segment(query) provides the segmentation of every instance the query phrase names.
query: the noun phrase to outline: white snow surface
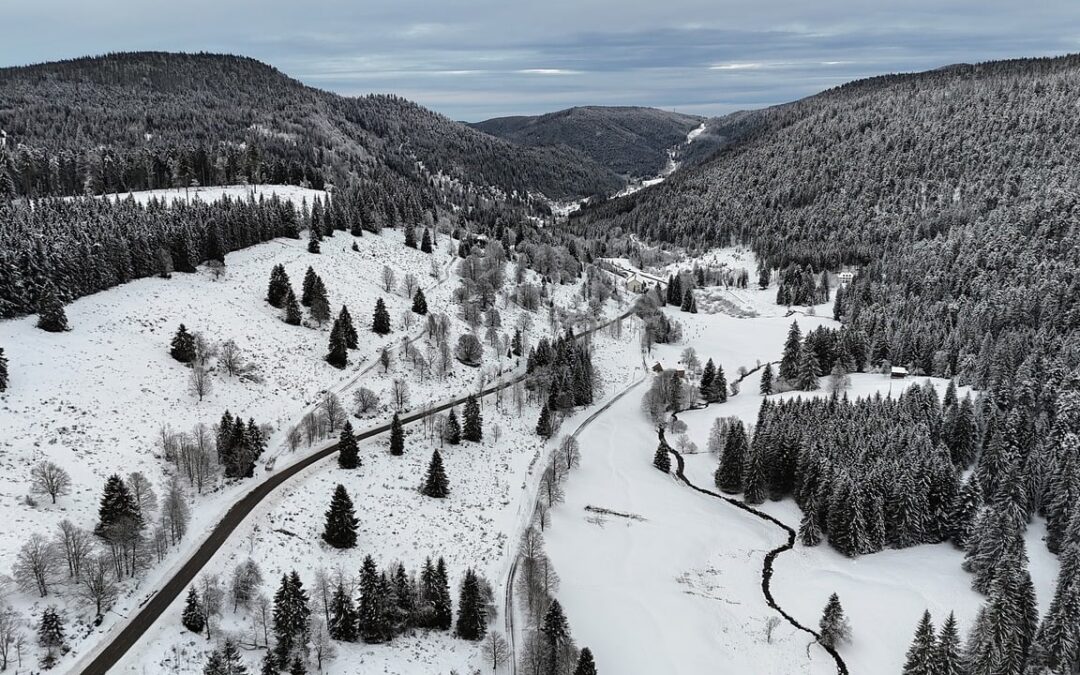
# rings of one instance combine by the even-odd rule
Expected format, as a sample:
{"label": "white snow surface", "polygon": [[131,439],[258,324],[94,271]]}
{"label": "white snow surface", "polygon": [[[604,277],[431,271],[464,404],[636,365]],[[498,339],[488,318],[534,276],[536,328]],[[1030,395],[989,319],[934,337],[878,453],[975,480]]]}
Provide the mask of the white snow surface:
{"label": "white snow surface", "polygon": [[280,199],[292,202],[298,206],[305,202],[310,205],[316,197],[324,201],[329,193],[325,191],[291,185],[276,185],[272,184],[258,185],[245,185],[217,186],[203,186],[184,188],[169,188],[121,193],[112,193],[101,197],[109,199],[122,200],[130,197],[140,204],[144,204],[153,199],[170,203],[198,200],[207,203],[218,201],[225,197],[245,200],[253,198],[257,200],[276,196]]}

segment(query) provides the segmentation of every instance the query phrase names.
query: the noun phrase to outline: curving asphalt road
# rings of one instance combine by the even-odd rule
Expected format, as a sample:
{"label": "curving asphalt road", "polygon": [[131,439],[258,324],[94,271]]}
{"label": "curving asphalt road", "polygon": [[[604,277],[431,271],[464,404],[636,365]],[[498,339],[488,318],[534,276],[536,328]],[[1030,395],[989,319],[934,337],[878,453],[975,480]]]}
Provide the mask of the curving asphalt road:
{"label": "curving asphalt road", "polygon": [[[135,614],[127,619],[127,623],[81,672],[85,675],[106,675],[180,595],[251,511],[284,482],[317,462],[334,454],[338,448],[335,444],[318,451],[268,477],[232,505],[201,545],[192,553],[188,559]],[[401,424],[408,424],[464,403],[468,394],[434,407],[402,417]],[[480,395],[485,396],[524,380],[526,375],[521,374],[483,389]],[[356,435],[357,440],[363,440],[390,430],[390,422],[362,431]],[[581,333],[578,337],[584,337],[633,314],[633,309]]]}

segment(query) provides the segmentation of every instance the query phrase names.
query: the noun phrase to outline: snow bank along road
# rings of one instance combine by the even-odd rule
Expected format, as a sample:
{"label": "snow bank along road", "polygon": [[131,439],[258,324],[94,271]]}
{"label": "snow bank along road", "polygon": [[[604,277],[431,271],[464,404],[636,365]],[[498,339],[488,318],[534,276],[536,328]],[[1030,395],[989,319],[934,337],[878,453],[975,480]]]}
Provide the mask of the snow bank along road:
{"label": "snow bank along road", "polygon": [[[125,654],[178,597],[250,512],[265,498],[290,478],[319,461],[333,455],[337,450],[337,443],[322,449],[274,474],[258,484],[231,507],[213,529],[205,540],[179,569],[143,606],[81,672],[85,675],[105,675]],[[433,408],[401,417],[401,424],[408,424],[464,403],[469,395],[464,395]],[[526,375],[522,373],[510,379],[487,387],[480,394],[485,396],[524,380]],[[388,423],[365,430],[355,436],[358,441],[373,437],[389,430],[391,425]],[[584,337],[613,323],[627,318],[633,314],[633,309],[581,333],[578,337]]]}
{"label": "snow bank along road", "polygon": [[838,675],[850,675],[846,664],[835,648],[820,643],[820,634],[799,622],[778,605],[772,594],[771,585],[774,561],[780,554],[793,549],[796,538],[795,530],[774,517],[751,507],[737,500],[700,487],[692,483],[684,474],[685,463],[682,454],[669,446],[670,452],[675,456],[677,464],[676,475],[686,485],[697,492],[720,499],[759,518],[772,523],[783,529],[787,535],[786,543],[768,552],[765,557],[762,572],[762,590],[768,605],[777,612],[792,626],[813,636],[818,642],[832,657],[836,663]]}

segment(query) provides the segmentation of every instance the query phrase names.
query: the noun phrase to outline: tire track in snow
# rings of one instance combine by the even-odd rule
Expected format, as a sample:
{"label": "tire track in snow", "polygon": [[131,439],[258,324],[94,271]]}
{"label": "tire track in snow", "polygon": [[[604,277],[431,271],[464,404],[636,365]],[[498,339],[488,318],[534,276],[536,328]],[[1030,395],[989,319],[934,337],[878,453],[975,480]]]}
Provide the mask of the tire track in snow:
{"label": "tire track in snow", "polygon": [[796,538],[796,531],[775,517],[754,508],[738,500],[698,486],[691,482],[684,474],[685,464],[682,454],[668,445],[669,451],[675,456],[677,464],[676,475],[680,481],[697,492],[719,499],[760,519],[770,522],[784,530],[787,535],[787,542],[771,550],[766,554],[762,570],[762,591],[769,606],[776,611],[792,626],[813,636],[815,640],[835,661],[838,675],[849,675],[849,671],[843,659],[836,649],[820,643],[820,633],[804,625],[784,610],[776,601],[771,590],[771,580],[773,575],[775,559],[781,554],[793,549]]}

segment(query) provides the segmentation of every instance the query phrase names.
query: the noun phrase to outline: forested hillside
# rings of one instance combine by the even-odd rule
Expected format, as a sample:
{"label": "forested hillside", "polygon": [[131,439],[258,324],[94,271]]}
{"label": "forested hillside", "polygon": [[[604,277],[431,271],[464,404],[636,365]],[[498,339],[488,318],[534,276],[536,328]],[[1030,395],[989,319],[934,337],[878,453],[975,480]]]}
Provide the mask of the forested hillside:
{"label": "forested hillside", "polygon": [[602,238],[618,229],[690,246],[748,241],[771,269],[835,270],[846,264],[862,268],[851,291],[839,299],[839,315],[886,345],[892,363],[913,365],[930,374],[960,374],[962,381],[982,387],[998,381],[1010,382],[1023,361],[1031,377],[1051,353],[1066,357],[1058,368],[1073,368],[1080,359],[1071,340],[1080,321],[1077,270],[1080,266],[1077,222],[1080,144],[1076,91],[1080,83],[1080,56],[991,63],[855,82],[796,103],[762,111],[756,129],[704,166],[679,173],[664,183],[625,198],[589,207],[571,221],[577,230]]}
{"label": "forested hillside", "polygon": [[539,116],[519,116],[496,118],[471,125],[485,132],[523,145],[543,147],[568,147],[577,150],[616,173],[637,177],[650,177],[661,173],[668,160],[668,150],[685,141],[688,133],[705,121],[701,117],[645,107],[608,107],[589,106],[572,108]]}
{"label": "forested hillside", "polygon": [[540,148],[523,150],[396,97],[379,95],[350,98],[311,88],[256,60],[226,55],[154,53],[125,53],[0,70],[0,127],[6,134],[6,152],[0,153],[0,188],[29,196],[114,192],[202,184],[247,182],[321,185],[391,171],[423,184],[429,180],[425,172],[447,175],[465,184],[495,187],[506,193],[540,193],[553,198],[584,196],[619,188],[621,179],[583,156],[564,149]]}

